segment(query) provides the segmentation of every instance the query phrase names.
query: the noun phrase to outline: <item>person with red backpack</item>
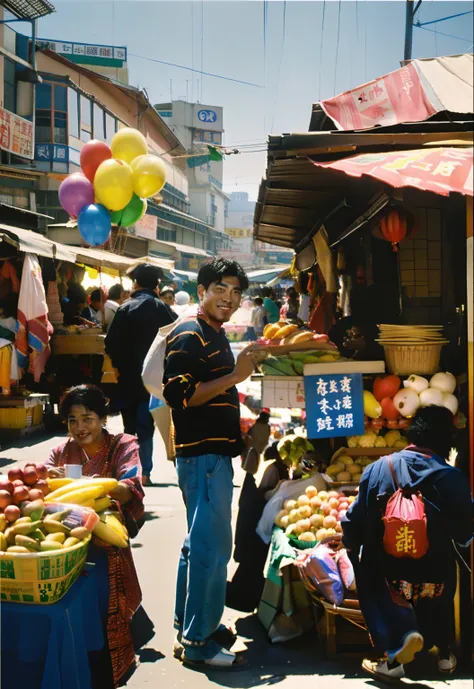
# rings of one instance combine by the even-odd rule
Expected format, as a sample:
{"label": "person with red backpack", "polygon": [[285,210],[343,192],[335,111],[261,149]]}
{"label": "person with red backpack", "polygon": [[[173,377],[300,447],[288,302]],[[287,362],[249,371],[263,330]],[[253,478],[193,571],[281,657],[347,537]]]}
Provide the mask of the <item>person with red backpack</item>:
{"label": "person with red backpack", "polygon": [[343,520],[343,542],[354,565],[359,602],[375,649],[383,659],[378,661],[364,660],[362,666],[367,673],[380,680],[399,680],[405,676],[404,665],[412,661],[417,653],[436,646],[439,652],[438,667],[440,672],[451,673],[455,670],[457,661],[450,648],[454,634],[454,598],[456,586],[456,545],[467,546],[472,539],[472,498],[467,477],[445,461],[452,447],[454,430],[453,416],[447,408],[431,406],[420,410],[407,433],[410,444],[407,448],[375,462],[367,467],[361,479],[358,496]]}

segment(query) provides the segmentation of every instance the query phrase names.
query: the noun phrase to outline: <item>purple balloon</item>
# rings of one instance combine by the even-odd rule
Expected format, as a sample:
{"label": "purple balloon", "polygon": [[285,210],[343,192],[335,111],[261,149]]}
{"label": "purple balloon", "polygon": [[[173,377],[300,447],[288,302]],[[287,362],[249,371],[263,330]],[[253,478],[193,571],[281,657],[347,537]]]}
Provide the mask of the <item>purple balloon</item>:
{"label": "purple balloon", "polygon": [[92,183],[81,173],[71,173],[61,184],[58,193],[60,203],[64,210],[71,216],[77,216],[82,208],[87,205],[94,203],[94,189]]}

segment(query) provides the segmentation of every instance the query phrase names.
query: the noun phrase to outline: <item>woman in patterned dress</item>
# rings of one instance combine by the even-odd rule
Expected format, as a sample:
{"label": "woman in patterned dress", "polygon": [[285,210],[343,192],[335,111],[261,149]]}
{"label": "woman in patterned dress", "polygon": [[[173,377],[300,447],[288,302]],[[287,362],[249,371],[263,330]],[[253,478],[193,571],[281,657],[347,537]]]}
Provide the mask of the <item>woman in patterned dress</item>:
{"label": "woman in patterned dress", "polygon": [[[82,466],[82,476],[111,477],[118,479],[118,485],[110,494],[115,501],[131,536],[135,536],[143,522],[144,510],[142,481],[137,439],[133,436],[124,434],[112,435],[105,428],[107,409],[107,400],[99,387],[82,385],[73,388],[68,391],[61,404],[61,415],[67,423],[70,436],[68,440],[52,450],[48,463],[50,476],[63,476],[65,464],[78,464]],[[130,628],[130,623],[141,602],[141,592],[130,548],[121,549],[107,544],[94,536],[88,554],[88,561],[95,562],[98,582],[100,606],[106,632],[106,646],[109,652],[114,687],[119,686],[125,675],[133,669],[135,662],[135,655]]]}

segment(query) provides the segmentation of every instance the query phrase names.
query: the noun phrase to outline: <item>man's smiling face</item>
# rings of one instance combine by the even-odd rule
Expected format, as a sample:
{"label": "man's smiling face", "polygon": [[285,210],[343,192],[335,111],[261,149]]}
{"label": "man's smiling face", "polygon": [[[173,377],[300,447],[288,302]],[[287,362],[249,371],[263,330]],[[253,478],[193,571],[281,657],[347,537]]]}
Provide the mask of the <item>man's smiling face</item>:
{"label": "man's smiling face", "polygon": [[211,283],[206,290],[203,285],[198,285],[198,293],[201,307],[207,316],[212,320],[220,324],[227,322],[239,307],[241,302],[242,292],[240,281],[238,277],[224,275],[220,280]]}

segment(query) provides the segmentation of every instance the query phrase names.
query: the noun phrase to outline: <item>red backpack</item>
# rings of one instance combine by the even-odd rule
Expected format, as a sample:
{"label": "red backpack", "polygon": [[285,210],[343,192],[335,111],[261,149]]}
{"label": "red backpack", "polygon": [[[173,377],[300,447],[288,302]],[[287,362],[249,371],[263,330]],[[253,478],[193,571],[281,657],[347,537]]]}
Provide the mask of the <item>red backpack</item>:
{"label": "red backpack", "polygon": [[419,491],[399,487],[390,456],[388,460],[394,482],[397,489],[388,501],[383,519],[384,523],[384,536],[383,541],[385,552],[392,557],[418,559],[424,556],[428,550],[429,544],[427,529],[427,521],[423,497]]}

